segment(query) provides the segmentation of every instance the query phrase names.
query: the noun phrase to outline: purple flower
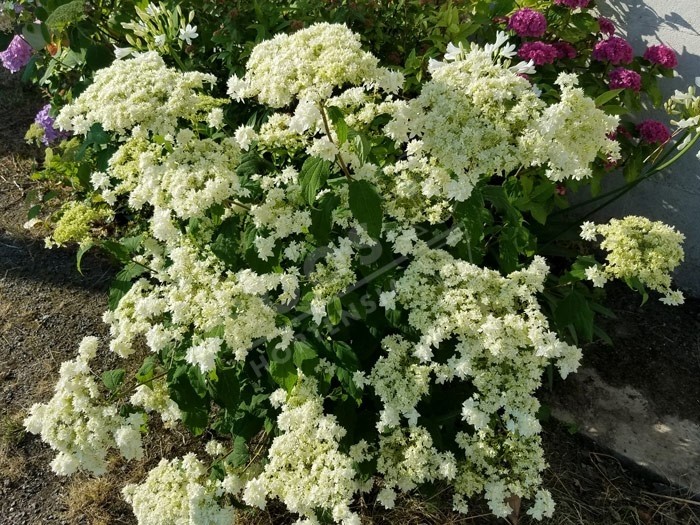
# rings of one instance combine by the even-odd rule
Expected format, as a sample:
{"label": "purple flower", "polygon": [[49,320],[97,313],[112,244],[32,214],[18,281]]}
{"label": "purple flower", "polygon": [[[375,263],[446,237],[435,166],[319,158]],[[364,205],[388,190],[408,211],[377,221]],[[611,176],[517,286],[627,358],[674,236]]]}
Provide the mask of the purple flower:
{"label": "purple flower", "polygon": [[614,65],[630,63],[633,59],[633,50],[629,43],[623,38],[613,36],[607,39],[599,41],[594,47],[592,55],[593,59],[603,62],[609,62]]}
{"label": "purple flower", "polygon": [[615,27],[613,23],[610,19],[603,17],[599,17],[598,20],[600,31],[602,34],[613,35],[615,32]]}
{"label": "purple flower", "polygon": [[652,144],[663,144],[670,140],[671,134],[666,125],[661,122],[654,120],[646,120],[637,125],[637,130],[642,141]]}
{"label": "purple flower", "polygon": [[657,64],[665,68],[671,69],[674,68],[679,64],[674,50],[667,46],[661,45],[652,45],[644,52],[643,58],[654,64]]}
{"label": "purple flower", "polygon": [[589,6],[590,0],[554,0],[554,4],[559,5],[563,5],[569,7],[573,9],[578,8],[585,8]]}
{"label": "purple flower", "polygon": [[557,58],[562,59],[571,59],[576,58],[577,54],[578,54],[576,48],[571,44],[567,42],[562,41],[551,44],[556,49],[557,53]]}
{"label": "purple flower", "polygon": [[54,127],[55,119],[49,115],[51,108],[51,104],[46,104],[37,114],[35,118],[35,123],[42,127],[44,131],[44,135],[41,139],[42,143],[48,146],[51,143],[57,140],[65,138],[69,135],[67,132],[58,130]]}
{"label": "purple flower", "polygon": [[619,67],[610,72],[609,77],[609,87],[612,89],[631,89],[638,92],[641,88],[641,78],[640,74],[632,70]]}
{"label": "purple flower", "polygon": [[11,73],[15,73],[25,66],[29,62],[33,49],[21,36],[16,35],[11,42],[6,50],[0,53],[0,60],[5,68],[9,70]]}
{"label": "purple flower", "polygon": [[542,37],[546,31],[547,27],[546,19],[542,13],[528,8],[524,8],[515,12],[510,18],[507,27],[515,32],[521,37]]}
{"label": "purple flower", "polygon": [[540,41],[523,43],[518,51],[518,56],[525,60],[532,60],[537,65],[549,64],[554,62],[558,56],[556,48],[553,46]]}

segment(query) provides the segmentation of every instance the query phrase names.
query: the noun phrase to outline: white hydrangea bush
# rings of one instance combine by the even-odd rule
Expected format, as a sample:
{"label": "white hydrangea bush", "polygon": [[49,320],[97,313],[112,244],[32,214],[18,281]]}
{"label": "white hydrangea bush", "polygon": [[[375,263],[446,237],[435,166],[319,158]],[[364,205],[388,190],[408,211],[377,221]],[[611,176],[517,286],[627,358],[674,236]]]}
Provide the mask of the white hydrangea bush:
{"label": "white hydrangea bush", "polygon": [[[77,360],[64,364],[53,400],[33,408],[25,424],[59,452],[53,470],[66,475],[80,468],[103,473],[109,449],[136,460],[141,456],[140,433],[158,415],[167,429],[182,425],[198,436],[214,436],[207,446],[209,464],[193,455],[161,460],[143,482],[123,489],[140,524],[214,524],[234,522],[234,502],[260,508],[278,499],[304,523],[360,524],[355,498],[373,493],[381,507],[392,508],[400,495],[436,481],[451,485],[454,510],[468,514],[470,500],[483,495],[496,517],[511,515],[510,500],[531,499],[528,513],[536,519],[552,516],[554,501],[541,482],[546,463],[541,444],[536,393],[546,368],[553,365],[564,378],[577,369],[581,356],[575,334],[590,331],[565,309],[593,299],[587,279],[596,287],[613,278],[634,279],[665,295],[665,302],[678,302],[668,275],[682,259],[681,234],[639,218],[603,225],[584,224],[585,239],[602,236],[608,262],[554,276],[528,228],[529,204],[517,191],[550,191],[565,180],[585,182],[592,177],[592,162],[616,160],[620,150],[610,134],[618,124],[578,88],[575,74],[558,75],[555,101],[524,76],[535,71],[533,63],[514,62],[514,47],[501,32],[493,45],[450,46],[443,62],[433,61],[418,97],[402,96],[402,75],[383,66],[361,47],[359,37],[343,25],[317,24],[290,35],[279,35],[253,49],[244,76],[228,79],[229,104],[206,93],[214,77],[170,69],[153,50],[120,60],[98,73],[94,83],[59,115],[58,123],[76,133],[112,132],[115,150],[105,168],[91,175],[95,201],[143,217],[133,234],[111,249],[127,262],[105,321],[110,327],[110,352],[127,359],[142,348],[149,354],[134,378],[123,378],[107,402],[86,365],[96,352],[92,340],[83,343]],[[264,116],[242,123],[230,116],[246,104],[265,108]]]}

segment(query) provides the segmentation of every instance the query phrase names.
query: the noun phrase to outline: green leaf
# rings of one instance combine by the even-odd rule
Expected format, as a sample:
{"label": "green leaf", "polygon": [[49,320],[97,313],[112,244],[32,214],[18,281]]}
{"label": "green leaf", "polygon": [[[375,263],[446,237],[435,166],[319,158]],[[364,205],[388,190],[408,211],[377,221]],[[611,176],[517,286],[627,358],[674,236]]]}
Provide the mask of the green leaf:
{"label": "green leaf", "polygon": [[312,375],[315,368],[319,361],[318,354],[315,348],[311,344],[306,341],[300,340],[295,340],[293,344],[293,362],[296,367],[305,373],[303,374]]}
{"label": "green leaf", "polygon": [[36,204],[29,209],[27,215],[28,220],[30,220],[36,218],[40,213],[42,208],[41,204]]}
{"label": "green leaf", "polygon": [[236,410],[239,401],[240,389],[237,370],[233,367],[216,367],[216,380],[210,382],[210,388],[214,401],[220,406],[232,410]]}
{"label": "green leaf", "polygon": [[328,243],[332,229],[332,212],[340,203],[340,198],[336,195],[332,193],[326,193],[321,197],[318,209],[311,209],[311,218],[312,222],[310,228],[310,232],[316,239],[319,245],[324,245]]}
{"label": "green leaf", "polygon": [[269,373],[274,381],[289,393],[296,384],[298,377],[297,369],[293,361],[293,349],[291,348],[281,351],[272,344],[267,347],[268,358],[270,358]]}
{"label": "green leaf", "polygon": [[338,144],[341,145],[347,141],[349,133],[349,127],[345,121],[343,113],[338,107],[332,106],[326,108],[329,117],[334,126],[338,140]]}
{"label": "green leaf", "polygon": [[595,100],[595,104],[597,107],[601,107],[618,96],[624,89],[613,89],[602,94],[598,96]]}
{"label": "green leaf", "polygon": [[337,325],[341,322],[343,309],[342,302],[338,296],[334,296],[331,300],[326,306],[326,310],[328,315],[329,320],[333,326]]}
{"label": "green leaf", "polygon": [[467,200],[455,203],[453,210],[453,216],[457,224],[463,233],[462,241],[457,246],[460,257],[474,264],[481,264],[485,251],[483,243],[485,229],[485,225],[492,223],[492,217],[485,205],[483,197],[480,192],[475,190]]}
{"label": "green leaf", "polygon": [[112,61],[112,51],[104,46],[92,45],[87,47],[85,57],[87,67],[94,71],[109,66]]}
{"label": "green leaf", "polygon": [[555,321],[560,328],[573,327],[576,333],[586,340],[593,341],[594,313],[590,306],[588,301],[582,294],[575,290],[573,290],[556,304],[556,308],[554,313]]}
{"label": "green leaf", "polygon": [[108,302],[109,307],[112,311],[116,309],[121,299],[130,289],[133,285],[133,280],[147,270],[139,264],[133,262],[126,265],[115,277],[110,286]]}
{"label": "green leaf", "polygon": [[44,23],[27,23],[22,28],[22,36],[29,45],[36,50],[41,50],[51,41],[50,35],[46,26]]}
{"label": "green leaf", "polygon": [[238,252],[239,248],[240,230],[240,225],[237,217],[229,217],[222,222],[216,230],[213,236],[213,241],[210,246],[213,253],[228,267],[232,269],[237,267],[241,261]]}
{"label": "green leaf", "polygon": [[139,383],[147,383],[154,377],[157,360],[156,360],[155,356],[150,355],[145,358],[141,366],[136,374],[136,378]]}
{"label": "green leaf", "polygon": [[196,435],[202,434],[208,425],[209,411],[209,399],[206,397],[200,397],[191,383],[188,372],[189,366],[183,363],[178,366],[169,373],[168,387],[170,396],[175,402],[183,413],[183,423]]}
{"label": "green leaf", "polygon": [[249,461],[249,453],[246,439],[241,436],[237,436],[233,439],[232,450],[226,458],[226,463],[235,469],[243,466]]}
{"label": "green leaf", "polygon": [[359,361],[356,354],[347,343],[340,341],[334,341],[332,344],[334,352],[339,363],[343,367],[353,372],[359,369]]}
{"label": "green leaf", "polygon": [[370,183],[364,180],[354,180],[349,183],[349,205],[352,213],[355,218],[373,239],[379,239],[381,233],[383,216],[382,201],[375,187]]}
{"label": "green leaf", "polygon": [[124,381],[126,371],[123,369],[115,369],[106,371],[102,375],[102,380],[107,389],[113,392],[118,391]]}
{"label": "green leaf", "polygon": [[315,202],[316,196],[320,188],[324,186],[330,173],[330,162],[316,157],[309,157],[304,163],[299,175],[301,189],[304,199],[307,204],[311,205]]}
{"label": "green leaf", "polygon": [[579,256],[573,264],[569,273],[575,278],[579,280],[585,280],[586,278],[585,270],[590,267],[597,265],[597,262],[593,256]]}
{"label": "green leaf", "polygon": [[76,255],[76,264],[78,272],[82,274],[81,266],[82,260],[84,256],[89,250],[95,246],[94,241],[90,241],[80,244],[80,245]]}

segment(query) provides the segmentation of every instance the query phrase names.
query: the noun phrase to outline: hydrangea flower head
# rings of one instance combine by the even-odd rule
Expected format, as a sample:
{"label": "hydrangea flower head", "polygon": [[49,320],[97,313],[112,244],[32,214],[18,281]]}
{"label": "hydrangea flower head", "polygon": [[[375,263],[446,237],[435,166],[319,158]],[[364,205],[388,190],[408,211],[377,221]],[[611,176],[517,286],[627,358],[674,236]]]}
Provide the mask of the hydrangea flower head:
{"label": "hydrangea flower head", "polygon": [[568,42],[560,41],[552,44],[556,50],[558,59],[571,59],[575,58],[578,54],[577,50],[573,45]]}
{"label": "hydrangea flower head", "polygon": [[625,68],[619,67],[610,72],[609,77],[609,87],[612,89],[630,89],[634,91],[639,91],[641,88],[641,75],[635,71]]}
{"label": "hydrangea flower head", "polygon": [[646,120],[637,125],[637,130],[642,141],[652,144],[664,144],[671,138],[671,134],[666,125],[661,122],[654,120]]}
{"label": "hydrangea flower head", "polygon": [[523,8],[515,12],[510,18],[507,27],[515,32],[522,37],[542,37],[546,31],[547,27],[546,19],[543,14],[538,11],[527,8]]}
{"label": "hydrangea flower head", "polygon": [[610,38],[599,41],[594,47],[592,55],[593,59],[602,62],[609,62],[614,65],[625,64],[630,63],[633,59],[633,50],[629,43],[624,38],[612,36]]}
{"label": "hydrangea flower head", "polygon": [[610,19],[600,16],[598,20],[600,31],[602,33],[610,36],[615,33],[615,27],[612,21]]}
{"label": "hydrangea flower head", "polygon": [[16,35],[12,40],[6,50],[0,53],[0,60],[5,68],[9,70],[12,73],[18,72],[21,69],[29,62],[33,51],[32,47],[20,36]]}
{"label": "hydrangea flower head", "polygon": [[656,64],[668,69],[675,68],[678,64],[677,56],[674,50],[667,46],[663,45],[654,45],[649,47],[648,47],[643,56],[643,58],[654,64]]}
{"label": "hydrangea flower head", "polygon": [[532,60],[537,65],[552,64],[558,57],[558,53],[557,48],[552,45],[539,41],[534,42],[527,42],[523,44],[518,51],[518,56],[525,60]]}
{"label": "hydrangea flower head", "polygon": [[41,139],[42,144],[48,145],[57,140],[62,139],[68,136],[68,132],[59,131],[55,126],[55,119],[50,116],[51,104],[46,104],[37,114],[35,118],[35,123],[39,125],[43,129],[44,133]]}

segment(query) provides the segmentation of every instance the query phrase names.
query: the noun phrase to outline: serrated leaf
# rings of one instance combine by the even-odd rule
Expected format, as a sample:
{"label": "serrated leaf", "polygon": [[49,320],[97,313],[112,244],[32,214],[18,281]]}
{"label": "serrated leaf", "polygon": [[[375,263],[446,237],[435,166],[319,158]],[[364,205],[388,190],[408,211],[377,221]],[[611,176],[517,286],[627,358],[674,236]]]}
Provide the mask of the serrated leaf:
{"label": "serrated leaf", "polygon": [[295,340],[293,344],[293,364],[307,374],[312,373],[315,366],[318,362],[318,354],[315,348],[311,344],[306,341],[299,340]]}
{"label": "serrated leaf", "polygon": [[315,202],[319,189],[324,186],[329,176],[331,163],[323,159],[316,157],[308,157],[304,163],[300,172],[299,177],[302,194],[306,203],[311,205]]}
{"label": "serrated leaf", "polygon": [[139,383],[147,383],[154,377],[155,369],[157,361],[155,357],[151,355],[145,358],[141,366],[136,374],[136,378]]}
{"label": "serrated leaf", "polygon": [[112,392],[118,391],[124,381],[125,373],[126,373],[124,369],[116,369],[110,370],[104,372],[101,377],[104,384],[106,388]]}
{"label": "serrated leaf", "polygon": [[247,442],[245,438],[241,436],[237,436],[233,439],[232,450],[226,458],[226,463],[235,469],[243,466],[249,461],[249,454]]}
{"label": "serrated leaf", "polygon": [[381,233],[383,216],[382,201],[375,187],[370,183],[364,180],[354,180],[349,183],[349,205],[352,213],[355,218],[373,239],[379,239]]}

